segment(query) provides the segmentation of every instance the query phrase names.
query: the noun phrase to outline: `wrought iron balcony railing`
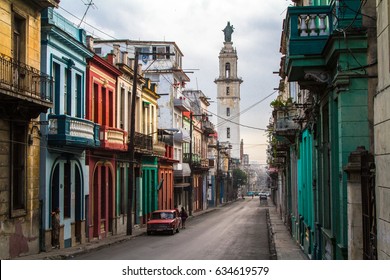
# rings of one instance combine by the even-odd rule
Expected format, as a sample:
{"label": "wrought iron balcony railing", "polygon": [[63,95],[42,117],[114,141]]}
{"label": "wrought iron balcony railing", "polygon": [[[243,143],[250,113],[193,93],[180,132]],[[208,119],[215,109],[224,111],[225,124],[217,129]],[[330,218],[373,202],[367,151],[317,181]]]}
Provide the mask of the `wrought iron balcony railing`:
{"label": "wrought iron balcony railing", "polygon": [[[153,151],[153,140],[151,135],[146,135],[141,133],[135,132],[134,145],[135,150],[142,152],[152,153]],[[131,141],[131,139],[128,140]]]}
{"label": "wrought iron balcony railing", "polygon": [[51,107],[52,97],[52,78],[49,76],[30,66],[5,55],[6,54],[0,54],[0,88],[12,97],[26,100],[27,97],[30,102],[40,103],[38,104],[43,105],[48,103],[51,105],[46,107]]}

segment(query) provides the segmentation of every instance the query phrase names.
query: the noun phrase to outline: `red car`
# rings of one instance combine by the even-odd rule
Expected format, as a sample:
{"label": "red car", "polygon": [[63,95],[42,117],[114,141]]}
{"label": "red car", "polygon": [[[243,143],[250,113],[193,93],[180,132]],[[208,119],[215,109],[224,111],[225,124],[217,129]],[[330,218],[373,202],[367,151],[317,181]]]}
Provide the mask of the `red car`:
{"label": "red car", "polygon": [[176,231],[178,234],[181,224],[181,219],[177,214],[176,210],[157,210],[152,213],[150,218],[148,222],[147,223],[147,234],[149,235],[155,232],[168,232],[173,235]]}

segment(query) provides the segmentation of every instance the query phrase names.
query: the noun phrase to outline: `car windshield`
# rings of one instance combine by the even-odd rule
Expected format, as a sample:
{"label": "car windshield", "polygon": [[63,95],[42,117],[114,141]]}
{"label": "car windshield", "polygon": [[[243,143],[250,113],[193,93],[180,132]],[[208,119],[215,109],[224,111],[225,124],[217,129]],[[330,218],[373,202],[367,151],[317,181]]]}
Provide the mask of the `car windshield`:
{"label": "car windshield", "polygon": [[156,213],[152,213],[151,219],[173,219],[173,213],[169,212],[160,212]]}

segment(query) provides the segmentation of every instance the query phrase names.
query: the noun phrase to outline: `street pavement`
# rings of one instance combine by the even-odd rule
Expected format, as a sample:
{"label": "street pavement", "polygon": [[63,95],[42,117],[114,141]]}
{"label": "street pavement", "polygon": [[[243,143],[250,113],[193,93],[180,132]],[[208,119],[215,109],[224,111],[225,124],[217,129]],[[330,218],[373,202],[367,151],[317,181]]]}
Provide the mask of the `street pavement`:
{"label": "street pavement", "polygon": [[[282,260],[308,260],[307,256],[302,252],[299,246],[291,237],[276,208],[272,203],[270,199],[268,199],[268,207],[269,214],[267,215],[269,231],[271,259]],[[16,258],[14,260],[62,260],[71,259],[78,255],[90,252],[99,249],[130,240],[137,237],[137,236],[146,234],[146,227],[135,227],[133,230],[132,235],[120,234],[112,236],[99,240],[95,240],[69,248],[53,249],[48,252],[43,252],[33,255],[29,255]],[[215,206],[206,210],[195,212],[188,219],[196,216],[205,214],[216,209]],[[228,204],[225,204],[217,207],[223,207]]]}

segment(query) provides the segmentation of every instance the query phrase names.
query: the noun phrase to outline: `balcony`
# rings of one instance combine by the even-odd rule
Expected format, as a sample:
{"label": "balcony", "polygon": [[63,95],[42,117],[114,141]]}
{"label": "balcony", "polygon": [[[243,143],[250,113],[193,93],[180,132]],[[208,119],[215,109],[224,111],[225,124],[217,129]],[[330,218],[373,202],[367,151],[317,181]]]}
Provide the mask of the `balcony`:
{"label": "balcony", "polygon": [[[192,166],[194,169],[195,170],[208,170],[209,168],[209,161],[207,158],[203,158],[198,154],[194,154],[193,152],[192,157]],[[191,164],[190,159],[190,153],[184,153],[183,156],[183,163],[186,163]]]}
{"label": "balcony", "polygon": [[181,98],[174,98],[174,107],[178,108],[179,109],[183,112],[189,112],[191,107],[191,106],[188,100],[184,97],[179,97]]}
{"label": "balcony", "polygon": [[[135,132],[134,139],[134,147],[135,151],[144,154],[152,154],[153,152],[153,140],[151,135],[146,135],[141,133]],[[128,140],[131,141],[131,139]]]}
{"label": "balcony", "polygon": [[99,125],[87,120],[69,116],[67,115],[49,115],[48,120],[49,120],[49,124],[48,141],[49,145],[58,146],[66,146],[85,147],[83,148],[91,147],[100,146],[99,135]]}
{"label": "balcony", "polygon": [[37,117],[41,113],[52,107],[52,81],[51,77],[32,67],[3,54],[0,54],[0,95],[3,107],[11,111],[23,108],[30,117]]}
{"label": "balcony", "polygon": [[[332,61],[334,55],[338,55],[338,50],[344,50],[350,52],[354,49],[359,49],[366,48],[367,41],[365,32],[362,28],[362,15],[355,12],[359,9],[360,1],[356,0],[344,0],[342,6],[338,6],[337,1],[332,1],[330,5],[324,6],[296,6],[288,8],[282,37],[282,53],[286,55],[285,61],[282,61],[284,69],[283,73],[289,77],[289,81],[293,81],[314,80],[314,82],[324,84],[329,82],[329,78],[326,74],[326,65]],[[348,35],[348,41],[344,39]]]}
{"label": "balcony", "polygon": [[101,148],[109,150],[113,150],[126,151],[127,149],[127,132],[121,129],[114,128],[106,126],[101,126],[100,129],[100,137],[99,137],[101,145],[100,146]]}
{"label": "balcony", "polygon": [[159,157],[165,157],[166,155],[166,144],[162,142],[158,141],[157,143],[153,144],[153,154]]}
{"label": "balcony", "polygon": [[333,31],[333,25],[332,6],[298,6],[296,7],[289,7],[287,13],[286,26],[288,47],[287,56],[299,55],[321,55],[330,35]]}
{"label": "balcony", "polygon": [[287,139],[292,143],[296,142],[295,141],[295,137],[297,132],[300,128],[299,124],[295,122],[291,116],[290,116],[282,118],[278,118],[275,123],[275,129],[274,131],[277,136],[281,136],[286,138]]}
{"label": "balcony", "polygon": [[205,121],[202,121],[202,126],[205,134],[211,134],[215,133],[215,128],[213,123],[207,120],[203,120]]}
{"label": "balcony", "polygon": [[332,33],[335,22],[332,14],[333,6],[295,6],[288,8],[285,23],[284,32],[286,43],[286,50],[285,48],[286,60],[282,62],[285,63],[285,72],[290,81],[299,81],[304,79],[306,73],[311,70],[323,69],[326,63],[323,54],[326,45]]}

